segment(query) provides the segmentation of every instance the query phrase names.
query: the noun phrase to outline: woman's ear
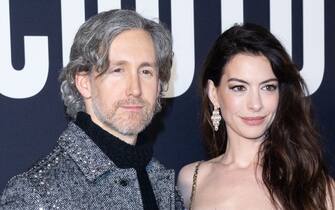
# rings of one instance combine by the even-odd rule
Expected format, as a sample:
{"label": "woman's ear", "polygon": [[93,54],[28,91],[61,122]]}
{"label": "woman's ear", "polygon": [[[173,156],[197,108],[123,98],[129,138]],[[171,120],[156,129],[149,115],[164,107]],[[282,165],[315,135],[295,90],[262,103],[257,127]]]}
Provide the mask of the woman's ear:
{"label": "woman's ear", "polygon": [[220,106],[218,100],[217,92],[217,88],[215,86],[213,81],[212,80],[208,80],[207,85],[207,93],[209,98],[211,102],[215,108],[219,108]]}
{"label": "woman's ear", "polygon": [[91,96],[91,82],[89,73],[85,72],[77,72],[75,76],[75,84],[77,89],[84,99],[85,98],[90,98]]}

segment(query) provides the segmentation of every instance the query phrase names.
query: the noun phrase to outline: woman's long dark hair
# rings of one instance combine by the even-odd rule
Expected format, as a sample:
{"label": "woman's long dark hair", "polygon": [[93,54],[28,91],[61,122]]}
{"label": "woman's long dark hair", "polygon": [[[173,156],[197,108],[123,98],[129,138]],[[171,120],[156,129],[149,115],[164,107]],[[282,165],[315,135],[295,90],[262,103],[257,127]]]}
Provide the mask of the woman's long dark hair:
{"label": "woman's long dark hair", "polygon": [[[304,81],[300,75],[298,70],[281,44],[269,31],[260,26],[253,24],[245,24],[243,25],[235,25],[220,35],[209,52],[204,64],[204,71],[202,77],[202,124],[205,142],[210,157],[215,157],[225,152],[227,143],[227,136],[225,124],[221,123],[218,131],[215,132],[210,119],[213,107],[209,100],[207,93],[208,80],[212,80],[215,86],[219,86],[226,64],[236,55],[240,53],[265,56],[271,64],[272,69],[279,82],[279,102],[275,118],[269,129],[266,139],[261,145],[259,153],[259,163],[262,167],[262,179],[270,194],[274,207],[292,210],[325,210],[327,206],[327,198],[332,198],[332,180],[328,175],[322,155],[318,132],[312,120],[310,98],[305,96],[308,92]],[[329,199],[328,204],[334,205],[332,199]]]}

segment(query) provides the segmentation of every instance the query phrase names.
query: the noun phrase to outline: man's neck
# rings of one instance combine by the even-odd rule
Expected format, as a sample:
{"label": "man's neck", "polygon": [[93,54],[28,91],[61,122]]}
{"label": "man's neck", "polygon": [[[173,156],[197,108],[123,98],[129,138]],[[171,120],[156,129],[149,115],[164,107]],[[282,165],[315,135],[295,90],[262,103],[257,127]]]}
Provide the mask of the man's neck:
{"label": "man's neck", "polygon": [[112,129],[103,123],[101,122],[93,116],[91,114],[91,120],[97,125],[112,135],[127,143],[127,144],[134,145],[136,144],[137,140],[137,135],[124,135],[118,132],[113,129]]}

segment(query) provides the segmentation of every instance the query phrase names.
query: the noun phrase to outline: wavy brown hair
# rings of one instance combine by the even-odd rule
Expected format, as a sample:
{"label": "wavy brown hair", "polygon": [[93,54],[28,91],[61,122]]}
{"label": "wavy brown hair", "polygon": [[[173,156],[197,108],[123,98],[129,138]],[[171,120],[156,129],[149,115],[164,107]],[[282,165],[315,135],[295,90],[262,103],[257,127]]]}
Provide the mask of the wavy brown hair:
{"label": "wavy brown hair", "polygon": [[267,133],[265,141],[261,145],[259,153],[259,163],[262,167],[262,179],[269,192],[270,196],[275,207],[291,210],[325,210],[329,204],[334,207],[332,197],[332,179],[328,174],[322,155],[321,147],[319,141],[320,137],[312,119],[310,97],[304,97],[308,92],[304,81],[300,75],[298,70],[281,44],[267,29],[254,24],[234,25],[218,37],[210,51],[204,63],[204,71],[201,79],[202,85],[202,124],[205,143],[210,157],[215,157],[225,152],[227,143],[227,136],[225,122],[221,123],[218,132],[214,131],[210,118],[214,107],[210,102],[207,93],[208,80],[212,80],[215,86],[219,86],[226,64],[237,54],[263,55],[270,61],[273,72],[279,81],[279,102],[275,118]]}

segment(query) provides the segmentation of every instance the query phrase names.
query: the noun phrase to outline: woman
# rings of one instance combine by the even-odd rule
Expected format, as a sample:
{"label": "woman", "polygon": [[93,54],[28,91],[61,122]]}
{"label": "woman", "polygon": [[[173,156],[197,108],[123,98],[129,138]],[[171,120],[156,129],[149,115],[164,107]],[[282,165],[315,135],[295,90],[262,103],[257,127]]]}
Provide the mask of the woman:
{"label": "woman", "polygon": [[207,161],[201,161],[184,166],[179,174],[178,184],[185,202],[185,206],[190,209],[234,209],[279,209],[298,210],[333,209],[333,180],[328,175],[321,153],[318,134],[312,121],[309,98],[304,96],[307,91],[306,86],[297,69],[281,44],[272,34],[262,27],[251,24],[235,25],[222,34],[216,41],[205,62],[202,80],[202,92],[203,110],[202,123],[205,141],[211,159]]}

